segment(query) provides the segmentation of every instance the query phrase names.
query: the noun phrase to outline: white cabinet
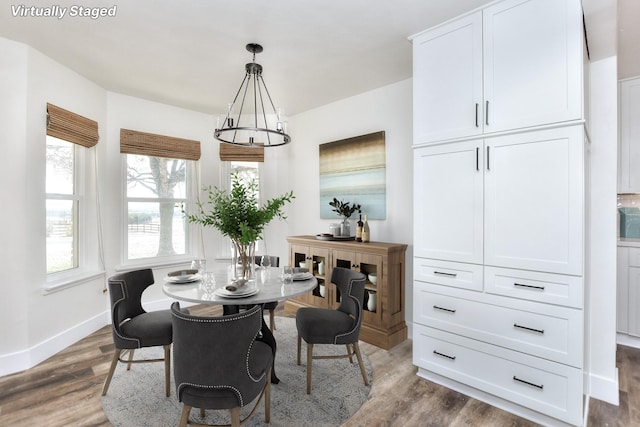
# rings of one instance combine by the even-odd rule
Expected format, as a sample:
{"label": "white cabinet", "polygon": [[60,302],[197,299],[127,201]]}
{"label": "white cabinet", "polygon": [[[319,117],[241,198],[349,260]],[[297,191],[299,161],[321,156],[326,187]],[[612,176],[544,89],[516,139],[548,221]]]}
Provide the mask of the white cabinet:
{"label": "white cabinet", "polygon": [[414,137],[416,141],[423,142],[447,139],[468,135],[476,135],[482,133],[482,99],[482,14],[479,12],[423,34],[413,40],[414,128]]}
{"label": "white cabinet", "polygon": [[414,143],[423,143],[581,119],[583,115],[582,82],[582,14],[579,0],[506,0],[480,11],[414,36]]}
{"label": "white cabinet", "polygon": [[636,337],[640,337],[640,248],[634,247],[618,247],[618,266],[617,289],[617,332],[624,333]]}
{"label": "white cabinet", "polygon": [[[413,359],[418,375],[547,425],[583,423],[584,302],[585,206],[585,142],[583,102],[583,41],[582,10],[579,0],[504,0],[414,36],[414,252],[413,285],[414,341]],[[640,263],[637,276],[629,281],[628,301],[640,304]],[[627,323],[637,322],[640,334],[640,310],[636,319]]]}
{"label": "white cabinet", "polygon": [[468,141],[421,147],[414,150],[414,253],[417,257],[565,274],[581,275],[583,266],[583,190],[584,140],[582,126],[578,125]]}
{"label": "white cabinet", "polygon": [[463,142],[424,147],[414,150],[414,255],[420,257],[481,264],[483,260],[482,240],[483,220],[483,152],[481,148],[482,141],[467,141]]}
{"label": "white cabinet", "polygon": [[628,322],[629,292],[629,267],[628,254],[629,248],[625,247],[618,247],[617,250],[617,312],[617,332],[628,334]]}
{"label": "white cabinet", "polygon": [[583,126],[573,126],[498,137],[485,140],[484,242],[484,264],[495,266],[574,275],[582,275],[583,266],[584,200],[584,145]]}
{"label": "white cabinet", "polygon": [[620,83],[620,129],[619,170],[618,193],[640,193],[640,168],[637,167],[640,161],[640,120],[637,119],[640,117],[640,78],[625,80]]}

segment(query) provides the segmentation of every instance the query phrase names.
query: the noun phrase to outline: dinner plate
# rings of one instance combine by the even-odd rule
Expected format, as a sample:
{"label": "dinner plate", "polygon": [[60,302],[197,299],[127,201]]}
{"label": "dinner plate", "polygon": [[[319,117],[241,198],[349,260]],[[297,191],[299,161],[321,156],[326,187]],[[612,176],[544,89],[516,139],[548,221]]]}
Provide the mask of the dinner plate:
{"label": "dinner plate", "polygon": [[187,275],[175,276],[167,276],[164,280],[170,283],[177,284],[182,284],[191,283],[199,280],[203,277],[199,274],[185,274]]}
{"label": "dinner plate", "polygon": [[243,298],[255,295],[259,292],[259,288],[249,288],[245,290],[238,292],[231,292],[224,288],[220,288],[215,291],[214,294],[221,297],[226,298]]}
{"label": "dinner plate", "polygon": [[296,281],[301,281],[311,279],[313,276],[313,274],[309,272],[304,272],[300,273],[294,273],[293,276],[293,280]]}

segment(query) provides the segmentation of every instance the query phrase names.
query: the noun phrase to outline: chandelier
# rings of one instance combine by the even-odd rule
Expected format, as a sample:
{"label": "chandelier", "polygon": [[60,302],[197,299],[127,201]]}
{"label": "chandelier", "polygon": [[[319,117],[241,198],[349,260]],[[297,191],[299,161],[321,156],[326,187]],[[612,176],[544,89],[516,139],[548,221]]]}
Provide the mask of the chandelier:
{"label": "chandelier", "polygon": [[[256,146],[273,147],[287,144],[292,140],[286,132],[287,122],[283,119],[281,109],[276,109],[262,77],[262,65],[255,63],[255,55],[263,51],[263,47],[257,43],[246,44],[246,49],[253,54],[253,62],[245,65],[246,74],[233,100],[229,105],[226,115],[218,118],[218,123],[214,132],[214,137],[221,142],[243,146]],[[272,110],[265,110],[265,102],[267,107]]]}

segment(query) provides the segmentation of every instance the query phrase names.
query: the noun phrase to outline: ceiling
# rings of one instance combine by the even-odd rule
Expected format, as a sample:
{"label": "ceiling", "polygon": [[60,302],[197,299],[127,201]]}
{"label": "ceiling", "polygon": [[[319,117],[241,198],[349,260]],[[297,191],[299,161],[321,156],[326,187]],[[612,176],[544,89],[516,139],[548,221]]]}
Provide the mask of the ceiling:
{"label": "ceiling", "polygon": [[[251,61],[251,54],[245,48],[246,43],[257,42],[264,46],[264,52],[257,55],[256,61],[264,67],[263,76],[274,102],[290,115],[409,78],[412,74],[411,45],[408,36],[489,2],[485,0],[326,0],[320,2],[293,0],[189,0],[138,0],[134,1],[84,0],[83,7],[117,7],[115,17],[89,18],[65,16],[61,19],[41,17],[14,17],[12,7],[6,4],[0,11],[0,36],[25,43],[98,84],[107,90],[214,114],[223,112],[239,87],[244,74],[244,64]],[[640,2],[636,0],[619,0],[620,48],[632,50],[640,41]],[[640,56],[619,53],[621,78],[640,75]],[[615,22],[615,0],[583,0],[586,15],[608,15],[600,9],[605,6]],[[63,8],[80,3],[75,0],[61,0],[54,3]]]}

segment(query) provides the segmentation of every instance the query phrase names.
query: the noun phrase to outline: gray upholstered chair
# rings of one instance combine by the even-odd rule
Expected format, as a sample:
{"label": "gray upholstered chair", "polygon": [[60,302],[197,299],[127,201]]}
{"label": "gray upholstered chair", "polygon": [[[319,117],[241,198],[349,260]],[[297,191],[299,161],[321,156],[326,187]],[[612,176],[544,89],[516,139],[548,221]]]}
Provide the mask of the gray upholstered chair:
{"label": "gray upholstered chair", "polygon": [[[231,426],[239,426],[251,417],[264,396],[265,421],[270,422],[270,372],[273,359],[272,350],[266,343],[256,341],[263,323],[261,308],[257,306],[240,313],[216,317],[192,316],[185,310],[181,310],[179,303],[175,302],[171,307],[173,319],[174,345],[174,376],[178,400],[184,404],[180,423],[181,427],[187,425],[192,407],[199,408],[203,417],[206,409],[222,410],[229,409],[231,414]],[[240,421],[240,409],[258,397],[249,415]]]}
{"label": "gray upholstered chair", "polygon": [[[275,314],[274,312],[278,304],[278,301],[266,302],[268,303],[263,304],[263,310],[269,310],[269,326],[272,332],[276,329],[275,320]],[[279,267],[279,256],[269,256],[270,262],[270,267]],[[257,255],[259,256],[255,256],[255,263],[261,266],[261,261],[262,255]]]}
{"label": "gray upholstered chair", "polygon": [[[307,344],[307,394],[311,393],[312,359],[325,359],[348,358],[353,363],[352,355],[356,355],[365,385],[369,384],[358,343],[362,317],[364,290],[366,276],[359,272],[344,268],[334,267],[332,271],[331,280],[337,287],[340,292],[341,300],[339,307],[335,310],[329,309],[305,307],[298,310],[296,314],[296,324],[298,332],[297,345],[297,364],[301,365],[301,342],[302,338]],[[343,355],[324,356],[320,355],[314,356],[313,349],[315,344],[346,345],[347,353]]]}
{"label": "gray upholstered chair", "polygon": [[[103,387],[102,396],[106,395],[118,362],[126,363],[129,371],[133,363],[158,362],[165,361],[165,388],[166,396],[170,396],[170,367],[172,335],[172,322],[170,310],[147,312],[142,308],[141,297],[146,288],[154,283],[154,277],[151,269],[143,269],[113,276],[108,279],[108,284],[111,303],[112,329],[115,350],[109,371]],[[134,360],[134,352],[136,348],[163,346],[164,350],[164,359],[142,359]],[[128,352],[128,360],[122,358]]]}

